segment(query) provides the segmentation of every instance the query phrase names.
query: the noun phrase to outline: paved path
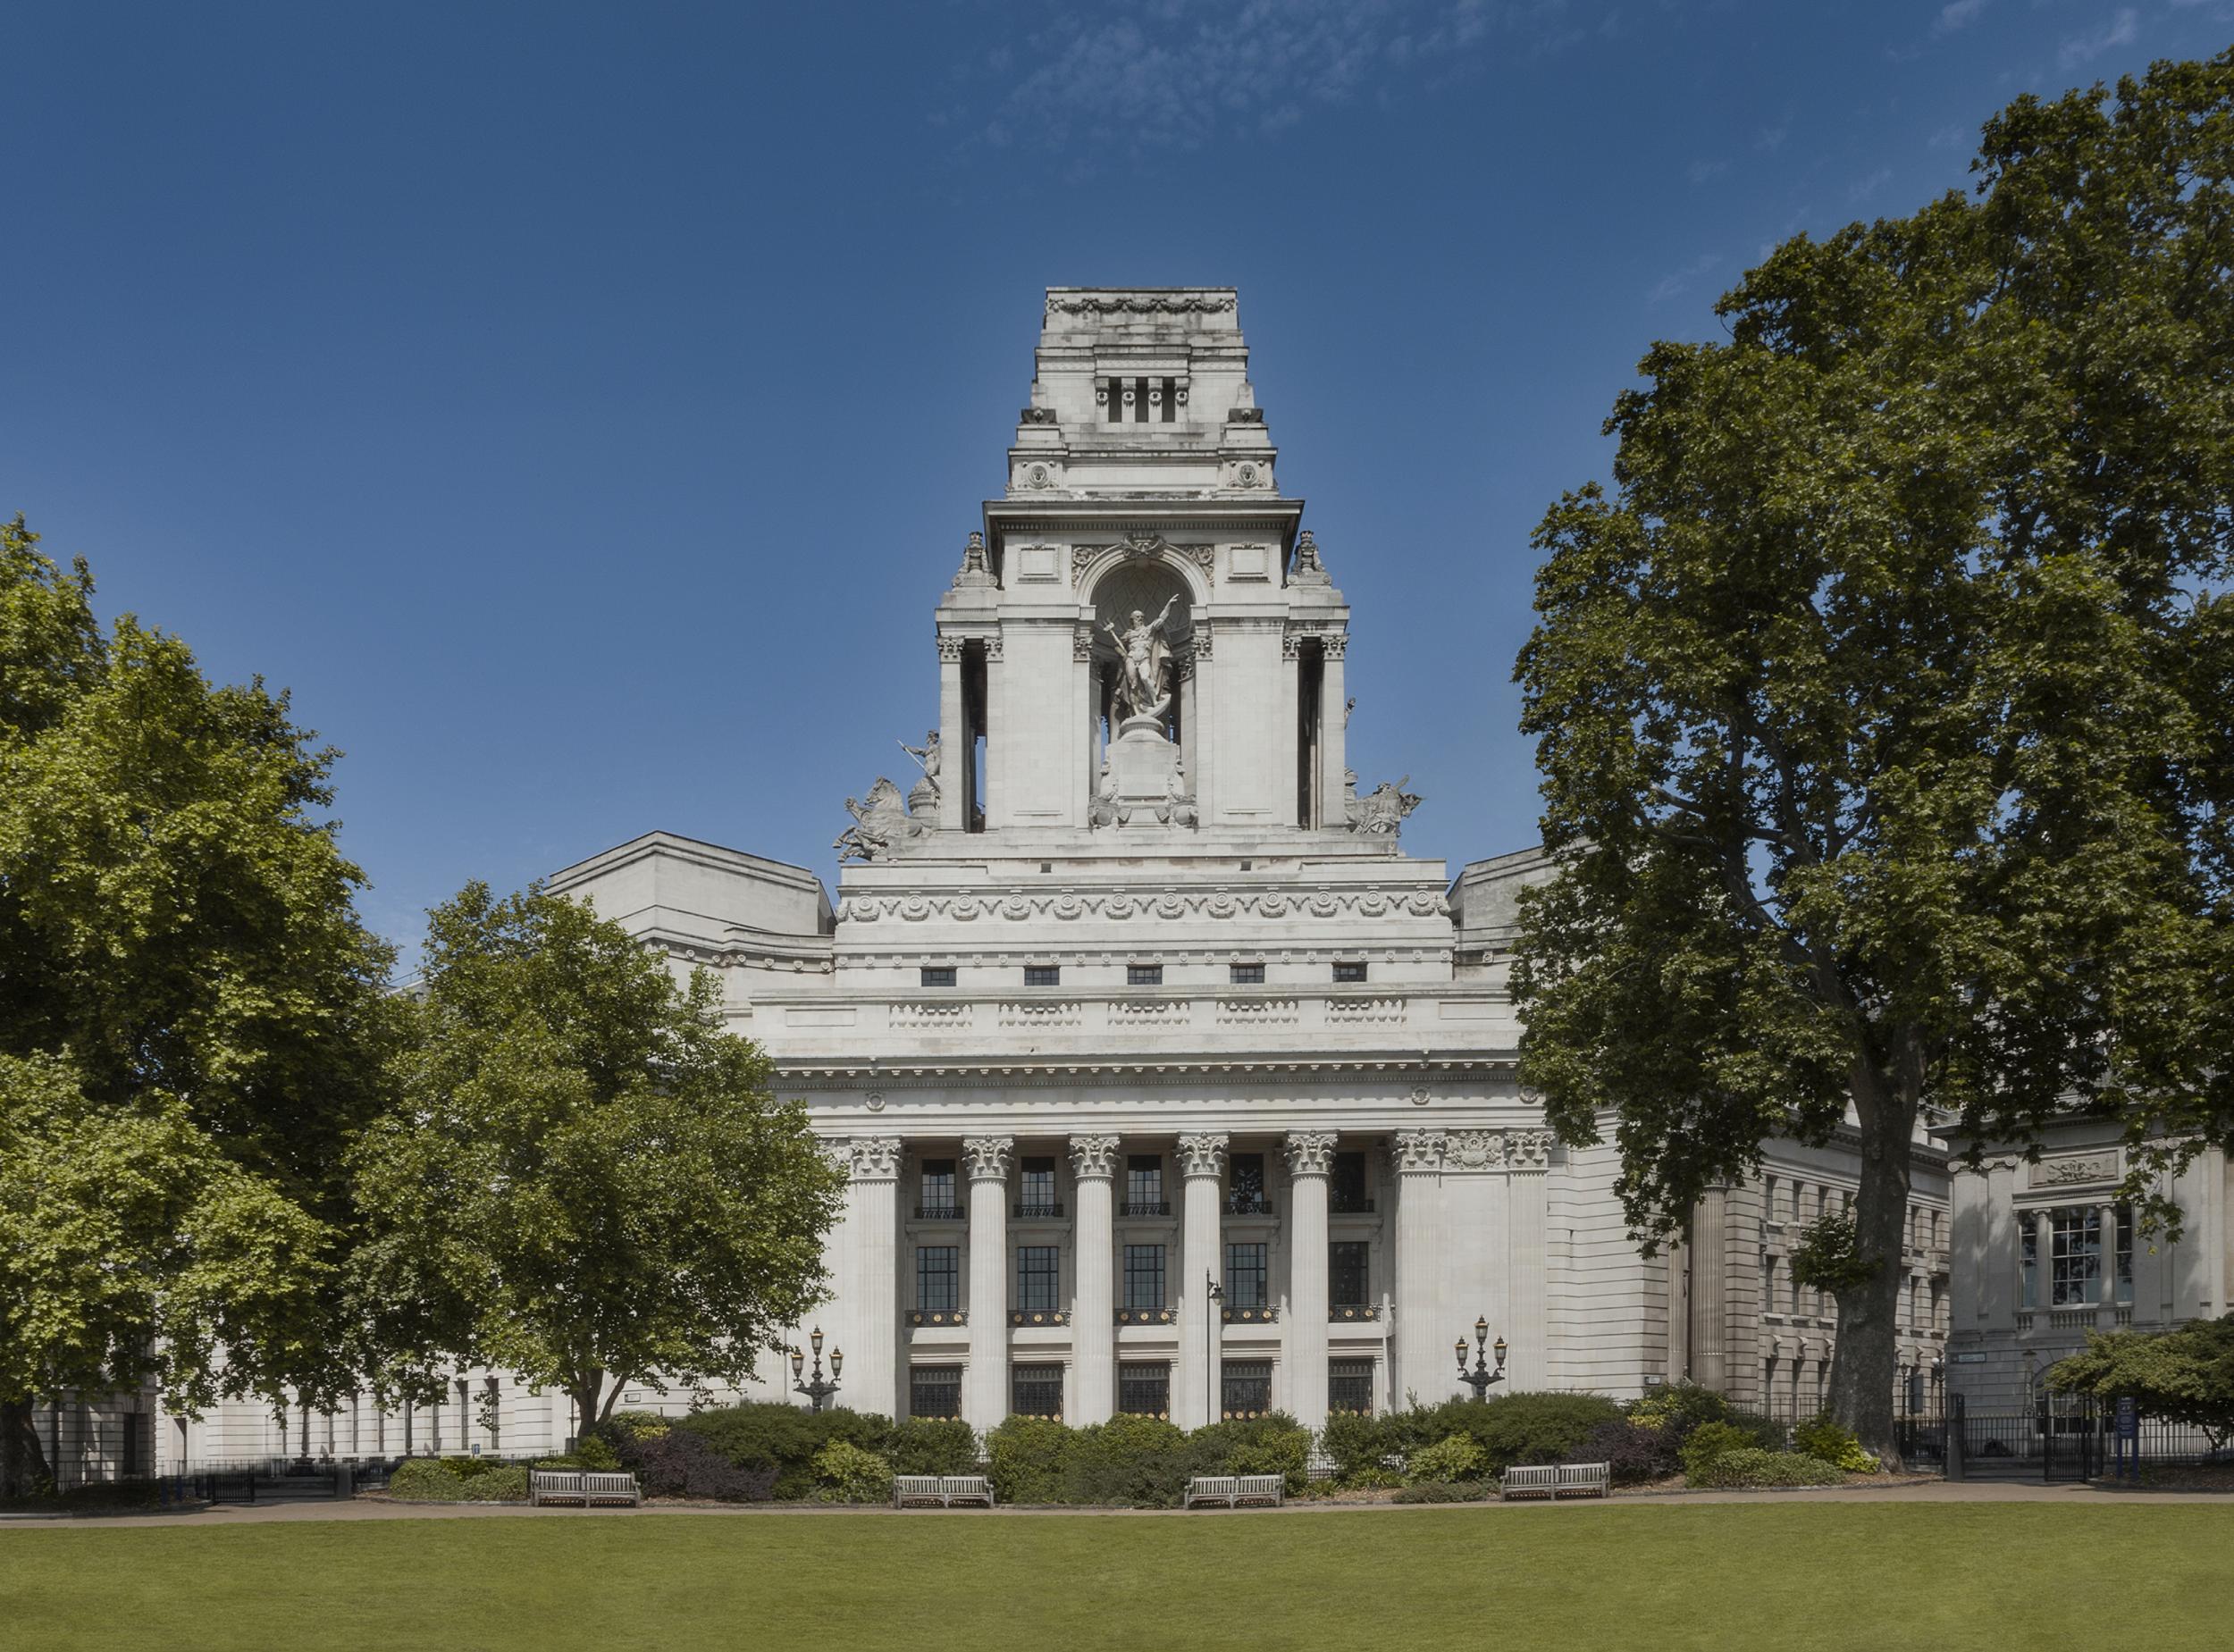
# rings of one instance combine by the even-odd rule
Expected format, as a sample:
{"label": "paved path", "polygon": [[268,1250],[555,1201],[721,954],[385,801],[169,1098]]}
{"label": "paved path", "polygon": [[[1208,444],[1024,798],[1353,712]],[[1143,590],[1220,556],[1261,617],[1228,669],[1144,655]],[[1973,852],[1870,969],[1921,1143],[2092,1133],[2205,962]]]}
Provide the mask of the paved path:
{"label": "paved path", "polygon": [[[0,1544],[9,1530],[103,1527],[206,1527],[281,1522],[415,1520],[641,1518],[649,1515],[778,1518],[850,1517],[949,1518],[987,1517],[987,1511],[894,1511],[879,1506],[659,1505],[639,1509],[531,1508],[515,1505],[396,1503],[371,1497],[342,1502],[308,1501],[223,1505],[194,1512],[140,1515],[38,1518],[0,1516]],[[1708,1491],[1616,1495],[1604,1507],[1653,1508],[1693,1505],[1832,1502],[1920,1504],[2046,1503],[2095,1509],[2112,1505],[2216,1503],[2234,1509],[2234,1493],[2118,1490],[2087,1486],[1989,1481],[1930,1481],[1876,1488],[1864,1486],[1778,1491]],[[1515,1512],[1581,1506],[1575,1501],[1435,1505],[1355,1504],[1309,1501],[1289,1504],[1282,1510],[1200,1511],[1190,1516],[1169,1510],[1071,1509],[999,1509],[990,1518],[1014,1518],[1053,1515],[1078,1518],[1245,1518],[1271,1512],[1300,1516],[1347,1512],[1433,1514],[1497,1509]]]}

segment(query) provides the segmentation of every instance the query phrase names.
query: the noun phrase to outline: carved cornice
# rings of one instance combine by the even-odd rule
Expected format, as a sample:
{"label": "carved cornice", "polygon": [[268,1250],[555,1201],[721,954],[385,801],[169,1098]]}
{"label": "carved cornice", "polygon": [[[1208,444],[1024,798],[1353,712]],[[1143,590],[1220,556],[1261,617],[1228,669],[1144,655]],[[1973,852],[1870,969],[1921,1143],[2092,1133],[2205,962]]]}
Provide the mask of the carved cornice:
{"label": "carved cornice", "polygon": [[1331,1174],[1332,1158],[1337,1135],[1331,1131],[1299,1130],[1289,1132],[1282,1145],[1292,1177],[1323,1177]]}
{"label": "carved cornice", "polygon": [[1223,1174],[1230,1137],[1226,1133],[1184,1134],[1178,1138],[1178,1151],[1182,1174],[1184,1178],[1218,1177]]}
{"label": "carved cornice", "polygon": [[1113,1178],[1120,1138],[1113,1135],[1073,1136],[1070,1140],[1069,1148],[1075,1176],[1080,1179]]}
{"label": "carved cornice", "polygon": [[1339,891],[1284,889],[1243,892],[1211,887],[1148,895],[1122,891],[1096,893],[941,892],[929,894],[848,895],[840,901],[836,913],[839,922],[868,924],[895,918],[909,924],[930,920],[968,922],[995,918],[1020,923],[1051,917],[1062,921],[1258,918],[1383,919],[1405,917],[1424,919],[1449,916],[1447,900],[1440,890],[1411,885],[1366,886]]}
{"label": "carved cornice", "polygon": [[855,1137],[836,1145],[845,1153],[847,1167],[855,1181],[886,1180],[896,1179],[899,1171],[903,1143],[896,1136]]}
{"label": "carved cornice", "polygon": [[964,1154],[968,1161],[968,1174],[971,1181],[1005,1181],[1008,1176],[1010,1158],[1014,1145],[1012,1136],[965,1138],[962,1145]]}
{"label": "carved cornice", "polygon": [[1174,544],[1156,532],[1130,532],[1123,541],[1111,543],[1072,546],[1071,565],[1073,583],[1082,583],[1086,571],[1099,558],[1112,555],[1127,561],[1157,561],[1167,558],[1192,564],[1207,576],[1214,564],[1214,548],[1206,544]]}
{"label": "carved cornice", "polygon": [[1432,1173],[1440,1169],[1444,1161],[1447,1145],[1447,1133],[1439,1129],[1398,1130],[1395,1136],[1399,1174]]}
{"label": "carved cornice", "polygon": [[1230,312],[1236,306],[1233,293],[1210,293],[1138,291],[1128,292],[1099,291],[1049,294],[1046,304],[1047,313],[1097,315],[1106,314],[1215,314]]}

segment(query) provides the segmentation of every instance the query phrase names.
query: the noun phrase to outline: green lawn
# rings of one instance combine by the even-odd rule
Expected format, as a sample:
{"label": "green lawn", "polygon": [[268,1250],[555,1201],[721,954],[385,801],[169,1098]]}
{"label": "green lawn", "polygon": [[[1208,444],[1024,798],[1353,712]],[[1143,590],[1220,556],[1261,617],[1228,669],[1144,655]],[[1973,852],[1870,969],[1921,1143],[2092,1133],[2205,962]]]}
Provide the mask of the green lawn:
{"label": "green lawn", "polygon": [[1843,1648],[2223,1648],[2234,1644],[2234,1506],[1792,1504],[1715,1506],[1551,1507],[1163,1518],[798,1515],[349,1522],[163,1529],[0,1530],[0,1647],[11,1652],[117,1648],[762,1648],[839,1652],[852,1648],[1763,1648],[1789,1652]]}

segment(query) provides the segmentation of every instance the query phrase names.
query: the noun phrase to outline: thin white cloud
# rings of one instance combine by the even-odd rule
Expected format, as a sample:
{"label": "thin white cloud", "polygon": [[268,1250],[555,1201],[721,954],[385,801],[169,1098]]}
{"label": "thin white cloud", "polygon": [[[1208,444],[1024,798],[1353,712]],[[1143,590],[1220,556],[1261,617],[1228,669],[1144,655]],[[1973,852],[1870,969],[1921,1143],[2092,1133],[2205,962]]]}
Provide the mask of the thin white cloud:
{"label": "thin white cloud", "polygon": [[1686,170],[1686,177],[1692,186],[1701,185],[1727,173],[1731,167],[1726,160],[1704,161],[1700,159],[1690,164]]}
{"label": "thin white cloud", "polygon": [[1689,290],[1698,280],[1717,266],[1720,261],[1717,255],[1707,254],[1695,258],[1688,264],[1663,277],[1648,293],[1646,302],[1649,306],[1657,306]]}
{"label": "thin white cloud", "polygon": [[2121,7],[2104,28],[2089,33],[2067,38],[2062,42],[2058,54],[2059,66],[2067,70],[2091,60],[2105,52],[2134,43],[2138,32],[2138,13],[2135,7]]}
{"label": "thin white cloud", "polygon": [[1890,167],[1881,167],[1852,185],[1848,191],[1849,202],[1858,204],[1866,201],[1877,193],[1894,176]]}
{"label": "thin white cloud", "polygon": [[1936,37],[1943,37],[1958,31],[1974,23],[1988,4],[1988,0],[1953,0],[1941,8],[1930,32]]}
{"label": "thin white cloud", "polygon": [[1789,126],[1761,128],[1756,137],[1755,148],[1772,154],[1780,149],[1789,135]]}

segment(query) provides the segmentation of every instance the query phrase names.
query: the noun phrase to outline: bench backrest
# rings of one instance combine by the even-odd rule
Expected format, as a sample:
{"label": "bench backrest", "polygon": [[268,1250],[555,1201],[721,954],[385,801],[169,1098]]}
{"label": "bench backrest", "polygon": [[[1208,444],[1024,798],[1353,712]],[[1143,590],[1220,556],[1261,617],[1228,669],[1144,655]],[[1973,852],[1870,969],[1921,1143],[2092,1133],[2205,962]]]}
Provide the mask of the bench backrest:
{"label": "bench backrest", "polygon": [[1247,1475],[1238,1477],[1238,1489],[1245,1494],[1260,1495],[1281,1490],[1284,1488],[1284,1477],[1277,1474]]}
{"label": "bench backrest", "polygon": [[1231,1495],[1240,1488],[1239,1478],[1233,1476],[1205,1476],[1193,1478],[1189,1489],[1197,1495],[1214,1496]]}
{"label": "bench backrest", "polygon": [[940,1488],[952,1495],[983,1495],[990,1488],[987,1477],[965,1475],[939,1477]]}
{"label": "bench backrest", "polygon": [[1528,1465],[1509,1468],[1504,1472],[1503,1483],[1508,1487],[1545,1486],[1556,1484],[1560,1472],[1558,1465]]}
{"label": "bench backrest", "polygon": [[531,1485],[535,1489],[554,1492],[578,1492],[583,1489],[584,1473],[579,1471],[552,1470],[531,1470]]}
{"label": "bench backrest", "polygon": [[945,1488],[942,1477],[935,1475],[895,1476],[895,1492],[904,1496],[923,1495],[940,1495]]}
{"label": "bench backrest", "polygon": [[593,1496],[636,1496],[638,1490],[636,1478],[632,1472],[584,1472],[583,1477],[584,1493]]}
{"label": "bench backrest", "polygon": [[1594,1484],[1609,1480],[1609,1463],[1594,1463],[1558,1464],[1558,1480],[1563,1484]]}

